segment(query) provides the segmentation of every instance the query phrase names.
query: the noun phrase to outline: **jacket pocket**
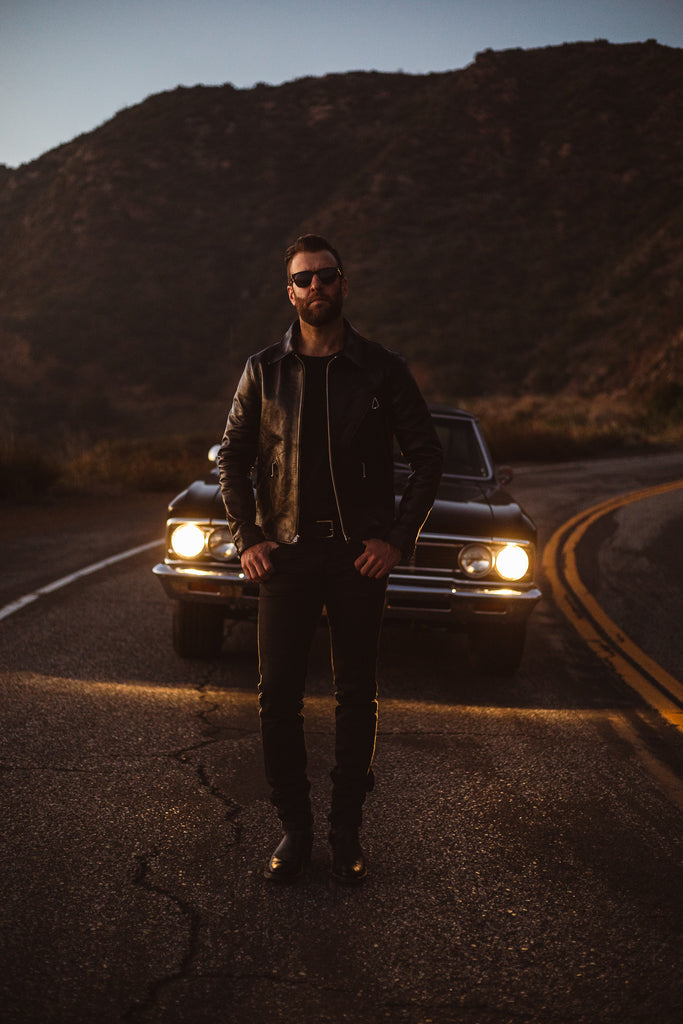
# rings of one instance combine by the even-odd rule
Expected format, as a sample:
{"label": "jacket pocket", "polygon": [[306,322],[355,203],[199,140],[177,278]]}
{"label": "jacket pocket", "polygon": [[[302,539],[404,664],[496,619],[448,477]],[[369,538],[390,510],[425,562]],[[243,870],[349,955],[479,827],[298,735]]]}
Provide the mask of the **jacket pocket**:
{"label": "jacket pocket", "polygon": [[271,456],[267,456],[258,462],[256,469],[255,481],[257,486],[261,486],[267,479],[271,479],[279,476],[279,460],[275,459]]}

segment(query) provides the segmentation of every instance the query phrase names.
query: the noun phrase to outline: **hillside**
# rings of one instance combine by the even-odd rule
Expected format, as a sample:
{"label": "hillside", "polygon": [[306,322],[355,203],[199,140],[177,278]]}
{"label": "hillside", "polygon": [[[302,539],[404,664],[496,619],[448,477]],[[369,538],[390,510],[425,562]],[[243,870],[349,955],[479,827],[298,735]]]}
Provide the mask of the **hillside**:
{"label": "hillside", "polygon": [[0,432],[111,434],[155,431],[177,410],[178,426],[220,423],[245,355],[277,338],[290,319],[281,266],[282,249],[304,229],[328,233],[343,252],[351,287],[347,313],[360,331],[406,354],[430,397],[464,402],[477,396],[540,393],[659,395],[664,404],[681,400],[683,320],[683,51],[648,43],[619,45],[598,41],[527,51],[484,52],[465,70],[426,75],[351,73],[298,80],[281,86],[181,88],[151,97],[94,130],[16,170],[0,169]]}

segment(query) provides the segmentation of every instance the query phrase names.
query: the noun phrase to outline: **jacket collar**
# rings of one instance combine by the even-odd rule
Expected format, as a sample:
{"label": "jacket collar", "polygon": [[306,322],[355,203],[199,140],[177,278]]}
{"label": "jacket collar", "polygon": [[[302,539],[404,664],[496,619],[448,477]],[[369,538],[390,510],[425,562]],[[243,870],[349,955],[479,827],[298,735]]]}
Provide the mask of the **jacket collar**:
{"label": "jacket collar", "polygon": [[[348,321],[344,319],[345,335],[342,353],[358,366],[363,366],[365,362],[363,348],[365,340]],[[296,352],[296,340],[300,332],[299,320],[291,324],[281,341],[275,345],[272,351],[270,362],[275,363],[287,356]]]}

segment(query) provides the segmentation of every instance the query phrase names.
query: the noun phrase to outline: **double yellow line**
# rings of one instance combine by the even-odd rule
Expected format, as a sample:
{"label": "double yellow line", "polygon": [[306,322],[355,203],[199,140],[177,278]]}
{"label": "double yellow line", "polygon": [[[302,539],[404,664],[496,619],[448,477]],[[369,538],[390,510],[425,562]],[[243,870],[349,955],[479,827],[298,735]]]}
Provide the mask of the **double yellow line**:
{"label": "double yellow line", "polygon": [[579,633],[600,658],[611,666],[623,680],[675,727],[683,732],[683,685],[639,648],[607,615],[580,579],[577,564],[577,549],[582,538],[594,522],[616,508],[657,495],[667,493],[683,487],[683,480],[669,483],[610,499],[578,514],[563,525],[551,538],[544,551],[543,564],[557,604]]}

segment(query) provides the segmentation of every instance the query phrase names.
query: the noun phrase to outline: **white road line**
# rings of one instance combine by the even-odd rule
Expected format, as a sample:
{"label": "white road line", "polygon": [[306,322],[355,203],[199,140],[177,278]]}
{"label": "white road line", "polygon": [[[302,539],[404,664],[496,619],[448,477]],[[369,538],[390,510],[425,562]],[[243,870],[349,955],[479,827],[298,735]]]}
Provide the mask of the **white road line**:
{"label": "white road line", "polygon": [[27,605],[37,600],[42,596],[49,594],[82,578],[109,566],[164,543],[162,538],[125,551],[95,563],[50,583],[28,594],[21,597],[0,609],[0,620],[6,618]]}

